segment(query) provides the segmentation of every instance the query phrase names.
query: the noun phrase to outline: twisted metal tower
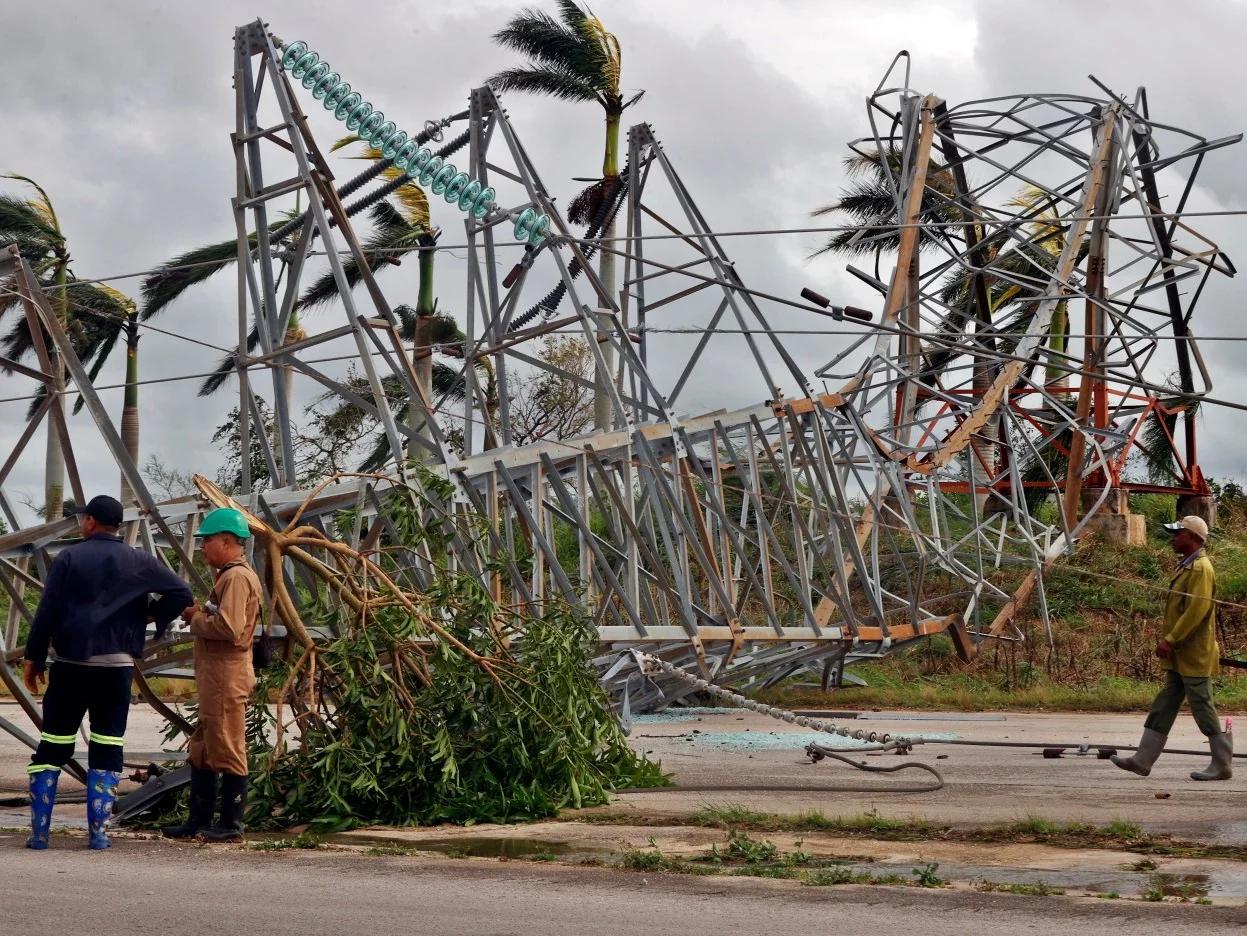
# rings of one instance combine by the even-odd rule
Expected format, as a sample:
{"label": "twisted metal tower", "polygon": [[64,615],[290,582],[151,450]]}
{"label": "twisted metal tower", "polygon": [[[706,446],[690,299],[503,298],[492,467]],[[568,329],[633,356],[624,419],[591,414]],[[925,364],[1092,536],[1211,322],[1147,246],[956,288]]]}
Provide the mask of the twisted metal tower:
{"label": "twisted metal tower", "polygon": [[[1032,595],[1043,611],[1043,572],[1084,530],[1124,511],[1124,492],[1165,489],[1193,499],[1209,494],[1196,458],[1194,406],[1212,387],[1192,331],[1193,308],[1210,276],[1235,272],[1227,257],[1181,219],[1204,157],[1237,138],[1210,141],[1151,119],[1145,96],[1016,95],[952,105],[912,90],[903,54],[868,100],[869,135],[851,144],[884,174],[891,206],[853,236],[862,248],[878,247],[876,271],[849,269],[879,295],[874,311],[832,304],[811,291],[781,297],[750,289],[649,125],[631,127],[626,172],[611,183],[586,238],[570,230],[497,98],[487,86],[471,91],[467,109],[405,132],[303,43],[282,43],[260,20],[236,31],[234,69],[239,348],[254,322],[259,349],[237,357],[243,452],[256,434],[273,487],[255,492],[246,457],[240,503],[273,525],[284,524],[309,494],[292,485],[291,380],[309,381],[377,419],[400,478],[418,461],[453,484],[447,509],[489,517],[490,550],[510,558],[503,571],[481,564],[477,546],[451,537],[451,556],[502,600],[536,612],[555,593],[584,606],[597,623],[604,680],[639,708],[677,699],[688,685],[638,677],[629,649],[640,648],[722,685],[756,687],[809,671],[826,686],[839,683],[846,663],[885,654],[932,633],[948,632],[967,659],[984,639],[1017,639],[1013,616]],[[437,349],[408,347],[350,218],[413,179],[459,210],[467,243],[462,403],[435,398],[422,362]],[[192,534],[208,502],[192,497],[158,506],[149,495],[28,268],[12,249],[1,260],[50,350],[35,376],[51,389],[43,407],[73,453],[51,369],[60,354],[138,500],[127,516],[135,541],[195,578]],[[598,370],[610,370],[611,430],[514,446],[506,382],[531,367],[592,388],[593,383],[535,354],[534,341],[568,331],[584,337]],[[0,539],[0,581],[11,596],[0,676],[37,721],[37,709],[14,676],[26,603],[70,523],[20,528]],[[344,479],[317,492],[301,519],[371,549],[395,534],[384,511],[384,479]],[[323,106],[385,156],[378,166],[339,184],[314,138],[301,102]],[[287,329],[309,269],[322,261],[336,283],[343,324],[290,342]],[[729,359],[747,406],[689,414],[685,398],[702,375],[724,367],[723,342],[745,349]],[[829,319],[861,335],[815,373],[800,367],[783,333],[826,328]],[[678,366],[650,364],[667,321],[697,329],[696,343]],[[347,345],[368,389],[320,368],[307,351]],[[141,671],[183,673],[189,655],[175,637],[148,648]],[[610,296],[588,261],[602,249],[623,259],[623,290]],[[307,211],[277,223],[275,204],[306,192]],[[1136,468],[1140,451],[1172,477],[1143,481]],[[609,243],[593,236],[619,211],[625,235]],[[273,435],[262,428],[261,386],[272,386]],[[497,376],[496,401],[476,379],[480,360]],[[34,430],[33,422],[0,472],[1,486]],[[462,426],[462,446],[450,445],[441,418]],[[411,405],[397,409],[381,402],[395,385]],[[354,511],[346,535],[334,522],[344,508]],[[1162,186],[1182,193],[1162,211]]]}

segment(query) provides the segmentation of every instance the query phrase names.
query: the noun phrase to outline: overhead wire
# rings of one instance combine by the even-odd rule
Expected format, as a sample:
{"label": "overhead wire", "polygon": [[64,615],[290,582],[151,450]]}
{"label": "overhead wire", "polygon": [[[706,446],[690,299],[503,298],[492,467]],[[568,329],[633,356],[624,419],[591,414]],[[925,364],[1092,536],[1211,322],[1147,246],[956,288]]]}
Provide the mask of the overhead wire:
{"label": "overhead wire", "polygon": [[[704,236],[716,238],[833,233],[853,231],[877,232],[897,231],[909,228],[930,228],[930,223],[919,222],[912,224],[841,225],[719,231],[704,231]],[[77,279],[80,283],[101,283],[214,266],[225,267],[234,260],[158,266],[140,271]],[[1090,216],[1085,220],[1144,221],[1156,219],[1173,221],[1191,217],[1230,217],[1247,215],[1247,209],[1221,211],[1168,213],[1160,212],[1154,214]],[[668,234],[618,235],[611,238],[597,237],[575,237],[567,239],[583,246],[632,241],[687,240],[695,235],[691,233]],[[364,254],[376,255],[470,249],[472,244],[439,244],[433,245],[415,245],[400,247],[363,249]],[[988,220],[968,221],[941,221],[935,226],[941,228],[994,225],[1026,225],[1035,223],[1033,219],[1020,218],[1015,221]],[[528,241],[502,240],[494,243],[495,247],[527,248],[531,246]],[[327,256],[329,251],[309,251],[307,256]],[[339,256],[350,256],[350,251],[338,251]],[[1046,222],[1059,228],[1060,220]],[[552,235],[551,240],[557,242],[562,239]]]}

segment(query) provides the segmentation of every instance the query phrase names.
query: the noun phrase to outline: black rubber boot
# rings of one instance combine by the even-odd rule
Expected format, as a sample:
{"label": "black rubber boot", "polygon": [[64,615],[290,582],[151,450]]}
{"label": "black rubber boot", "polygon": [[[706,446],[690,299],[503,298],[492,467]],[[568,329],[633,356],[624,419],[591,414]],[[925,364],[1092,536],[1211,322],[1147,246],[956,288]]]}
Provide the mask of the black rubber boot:
{"label": "black rubber boot", "polygon": [[1228,731],[1209,737],[1212,758],[1210,766],[1203,771],[1191,772],[1191,779],[1202,781],[1223,780],[1231,779],[1233,774],[1232,764],[1233,750],[1232,736]]}
{"label": "black rubber boot", "polygon": [[242,840],[248,781],[248,777],[223,772],[221,777],[220,800],[220,814],[218,822],[211,828],[205,829],[202,833],[204,840],[212,842],[233,842]]}
{"label": "black rubber boot", "polygon": [[190,802],[187,822],[162,828],[162,834],[166,837],[176,839],[192,838],[212,827],[216,803],[217,783],[217,775],[215,771],[192,768],[190,788]]}
{"label": "black rubber boot", "polygon": [[1119,768],[1135,773],[1140,776],[1145,777],[1149,775],[1153,765],[1163,750],[1167,740],[1167,736],[1151,729],[1145,728],[1142,737],[1134,754],[1128,758],[1117,755],[1110,756],[1110,761]]}

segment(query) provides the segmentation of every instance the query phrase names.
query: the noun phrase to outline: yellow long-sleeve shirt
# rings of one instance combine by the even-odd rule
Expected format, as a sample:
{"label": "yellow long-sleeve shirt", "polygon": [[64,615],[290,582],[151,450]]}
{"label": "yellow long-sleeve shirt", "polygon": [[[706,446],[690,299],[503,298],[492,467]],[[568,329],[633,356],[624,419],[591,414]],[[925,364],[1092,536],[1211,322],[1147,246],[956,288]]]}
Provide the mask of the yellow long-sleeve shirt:
{"label": "yellow long-sleeve shirt", "polygon": [[1219,647],[1216,640],[1215,615],[1216,581],[1212,563],[1202,552],[1188,565],[1181,568],[1172,580],[1166,604],[1162,637],[1175,647],[1170,658],[1161,660],[1161,668],[1175,670],[1182,676],[1203,677],[1216,675],[1219,671]]}

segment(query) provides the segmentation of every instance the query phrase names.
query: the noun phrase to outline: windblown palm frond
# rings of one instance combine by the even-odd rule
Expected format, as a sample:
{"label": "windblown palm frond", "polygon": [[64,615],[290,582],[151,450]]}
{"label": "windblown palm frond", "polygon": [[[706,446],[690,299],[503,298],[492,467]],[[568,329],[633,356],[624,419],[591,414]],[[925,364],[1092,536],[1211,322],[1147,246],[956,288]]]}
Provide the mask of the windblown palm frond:
{"label": "windblown palm frond", "polygon": [[[237,369],[237,363],[241,355],[238,350],[231,354],[227,355],[219,361],[214,373],[204,380],[198,392],[198,396],[203,397],[211,396],[221,388],[229,378],[235,374]],[[246,344],[246,354],[252,353],[259,344],[260,339],[258,327],[254,321],[248,334]]]}
{"label": "windblown palm frond", "polygon": [[63,246],[65,242],[60,232],[50,225],[25,199],[6,193],[0,193],[0,246],[16,245],[24,258],[33,264],[43,262],[54,248]]}
{"label": "windblown palm frond", "polygon": [[565,100],[596,101],[610,114],[620,114],[626,106],[620,91],[622,56],[619,42],[600,21],[572,0],[558,0],[559,20],[540,10],[525,9],[516,14],[493,38],[500,45],[531,59],[528,65],[508,68],[491,77],[488,82],[501,91],[517,91],[542,94]]}
{"label": "windblown palm frond", "polygon": [[52,239],[64,241],[59,222],[50,198],[45,190],[31,178],[17,173],[4,173],[3,177],[27,183],[36,190],[38,196],[26,203],[42,224],[45,230],[51,232]]}
{"label": "windblown palm frond", "polygon": [[[66,286],[67,319],[63,324],[79,359],[89,367],[88,376],[94,382],[107,361],[135,308],[133,301],[111,287],[91,283],[71,282]],[[0,352],[12,360],[19,360],[33,353],[34,345],[27,318],[23,316],[15,320],[9,330],[0,341]],[[80,396],[72,411],[78,413],[85,403]],[[32,404],[28,415],[33,414],[42,398],[41,394]],[[48,292],[53,291],[54,285],[46,281],[40,285]]]}
{"label": "windblown palm frond", "polygon": [[[369,211],[372,229],[362,245],[370,270],[377,274],[387,266],[396,265],[397,256],[392,252],[422,245],[422,238],[430,237],[426,230],[410,223],[394,205],[382,200]],[[298,301],[298,309],[314,308],[338,298],[340,293],[336,279],[331,271],[327,271],[311,284]],[[352,289],[362,281],[362,271],[353,257],[342,264],[347,285]]]}
{"label": "windblown palm frond", "polygon": [[[143,280],[140,292],[142,304],[142,319],[147,320],[164,310],[189,288],[204,282],[237,261],[238,247],[236,238],[188,250],[170,259],[160,270]],[[254,248],[258,239],[254,233],[249,236],[249,245]]]}
{"label": "windblown palm frond", "polygon": [[[393,193],[401,206],[407,223],[430,234],[437,233],[431,222],[428,198],[423,188],[413,180],[403,184]],[[365,144],[354,134],[337,139],[331,147],[331,152],[337,152],[354,144],[363,144],[363,153],[349,158],[378,162],[384,158],[383,152]],[[382,171],[382,178],[392,181],[406,175],[405,171],[391,165]]]}
{"label": "windblown palm frond", "polygon": [[[230,239],[189,250],[170,259],[156,272],[143,280],[140,293],[142,307],[141,318],[147,320],[165,309],[189,288],[204,282],[237,261],[237,239]],[[269,225],[270,231],[275,231],[287,222],[288,216]],[[257,234],[253,231],[248,237],[249,248],[254,249],[258,241]]]}
{"label": "windblown palm frond", "polygon": [[504,69],[490,78],[489,82],[500,91],[506,92],[513,91],[543,95],[566,101],[584,102],[593,101],[603,103],[601,96],[593,85],[565,69],[557,67],[529,65]]}
{"label": "windblown palm frond", "polygon": [[[840,214],[847,215],[849,223],[846,230],[835,232],[812,256],[833,253],[860,256],[898,249],[900,241],[898,197],[894,188],[902,170],[903,154],[899,148],[891,147],[882,154],[878,151],[852,154],[843,161],[850,181],[838,201],[813,210],[812,217]],[[953,200],[956,194],[955,181],[950,171],[938,161],[930,160],[920,208],[920,218],[928,224],[953,223],[963,220],[960,210]],[[949,238],[943,231],[923,228],[918,249],[928,249]]]}
{"label": "windblown palm frond", "polygon": [[[1144,425],[1140,434],[1140,447],[1143,453],[1148,480],[1155,484],[1170,485],[1180,480],[1173,447],[1177,437],[1179,410],[1184,419],[1197,419],[1201,400],[1175,392],[1174,396],[1162,398],[1160,403],[1174,412],[1153,414]],[[1175,377],[1166,382],[1171,385],[1177,381]]]}

